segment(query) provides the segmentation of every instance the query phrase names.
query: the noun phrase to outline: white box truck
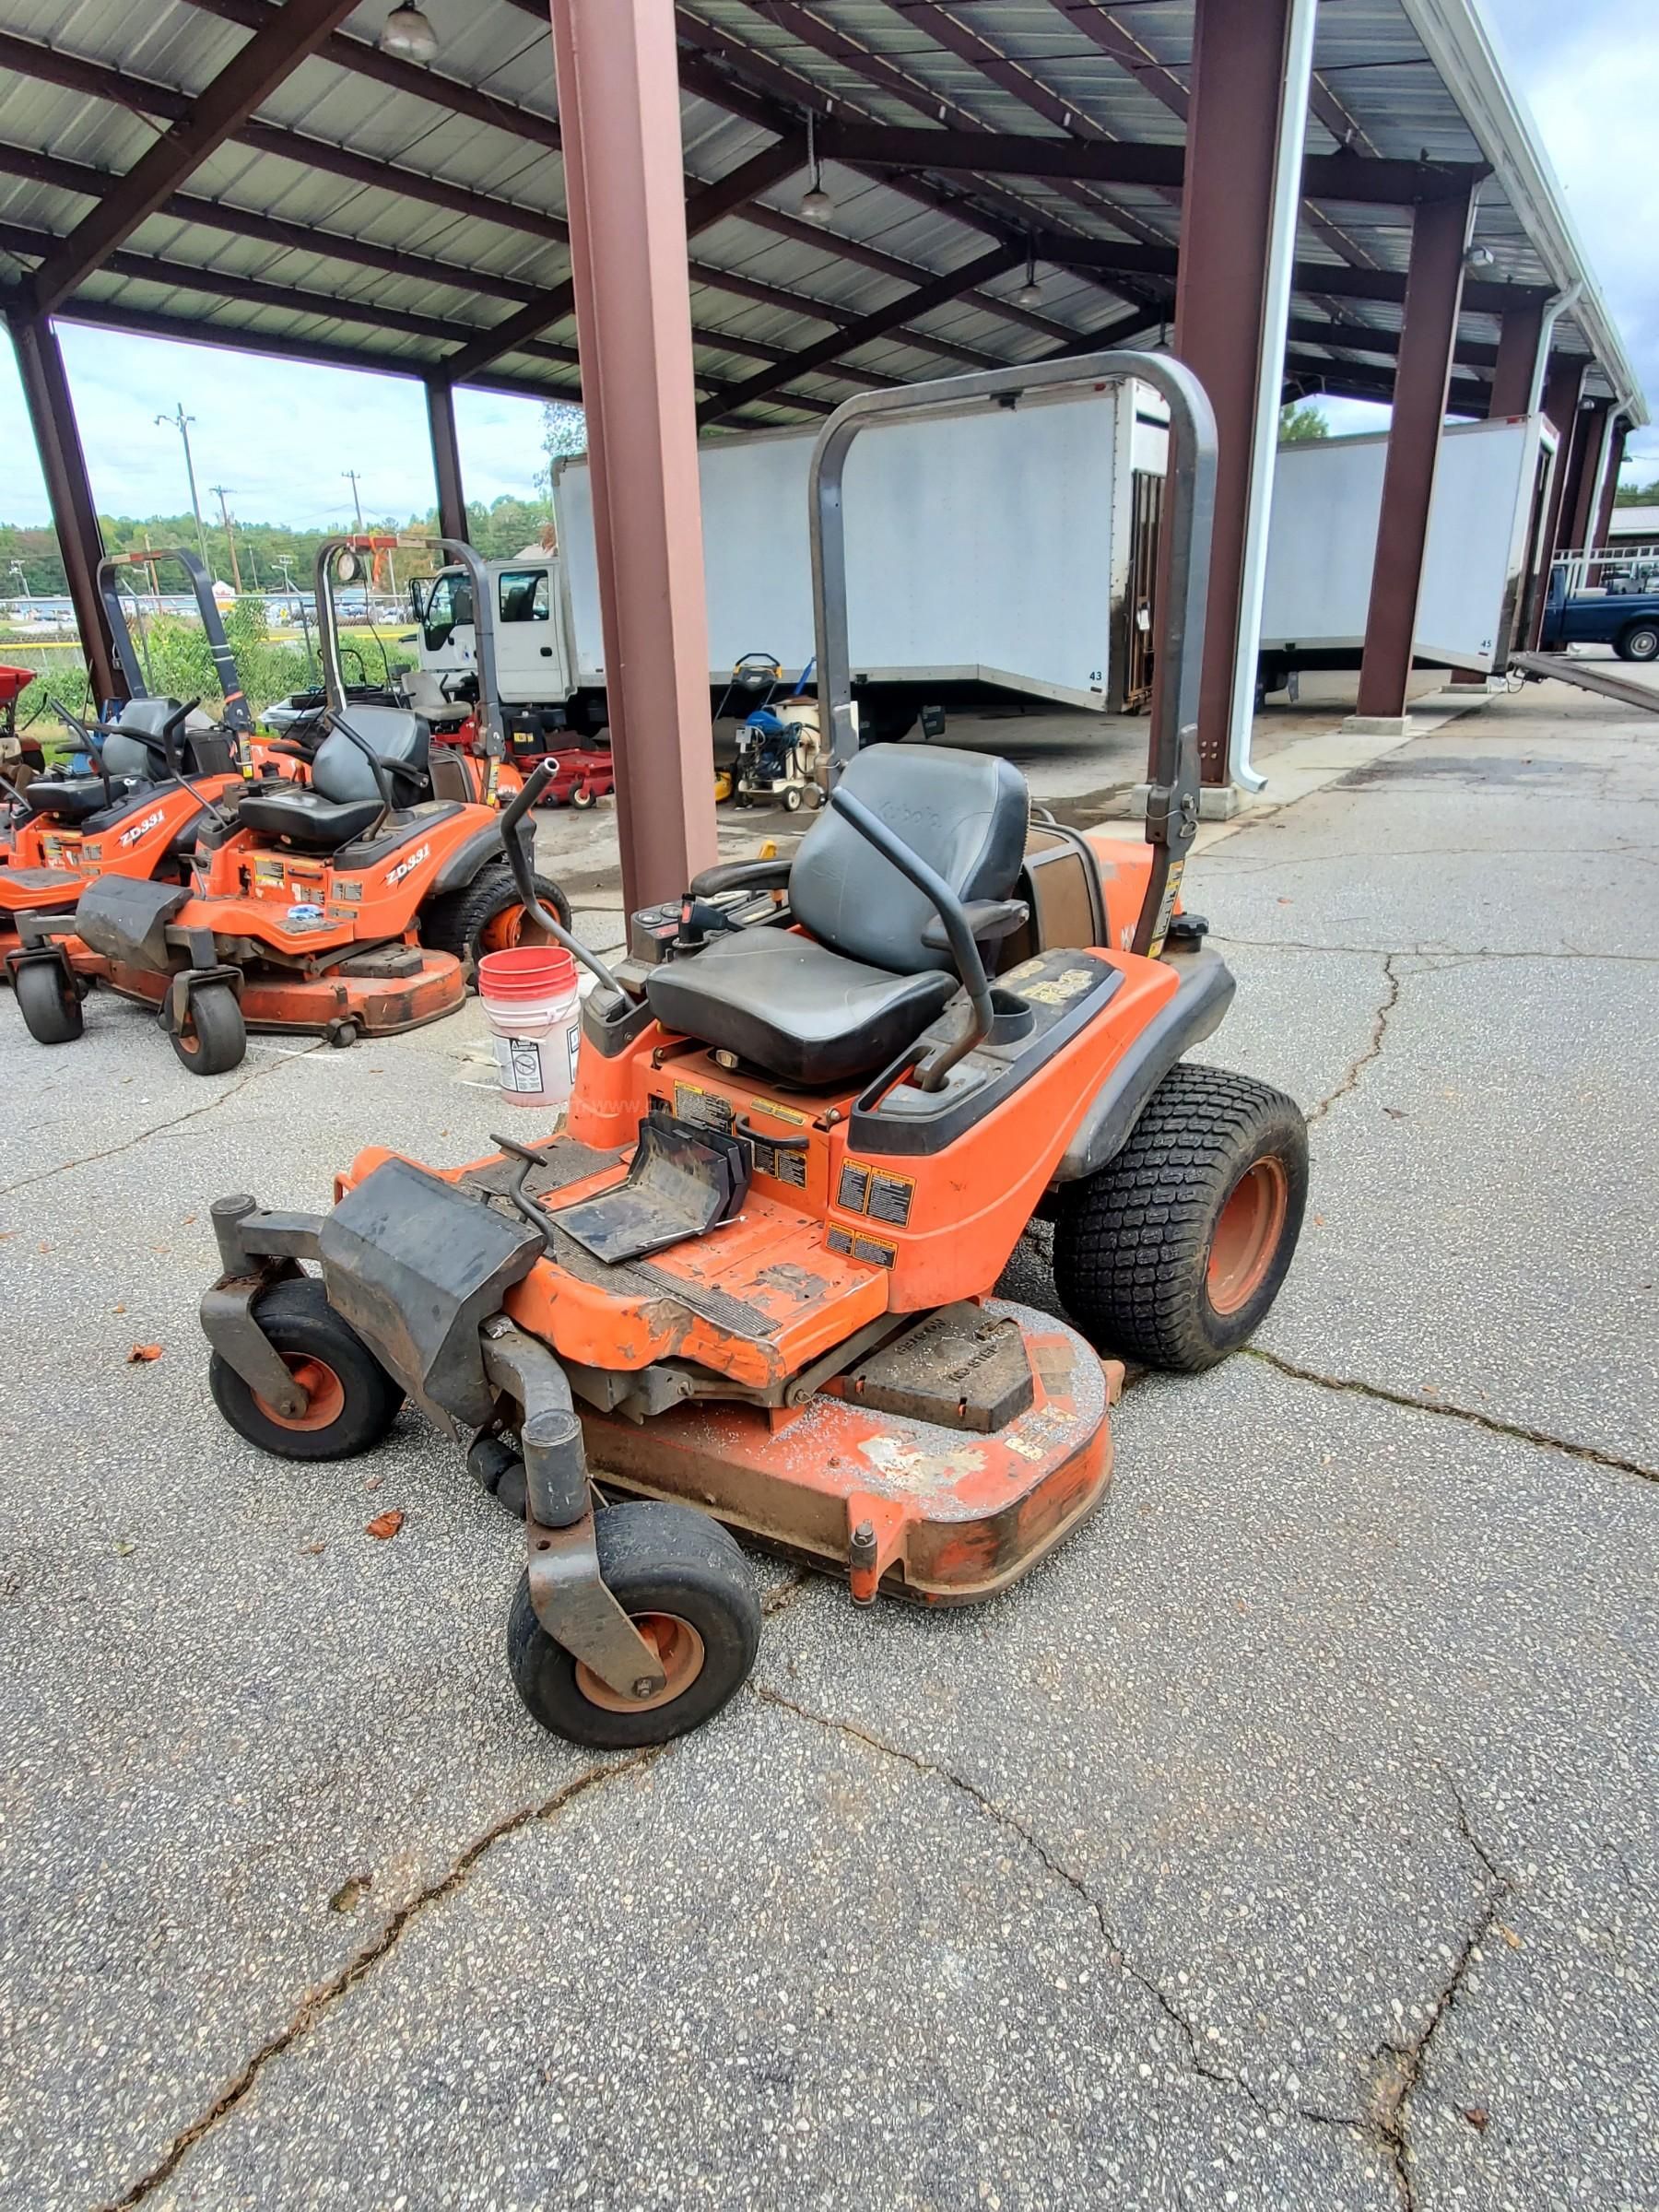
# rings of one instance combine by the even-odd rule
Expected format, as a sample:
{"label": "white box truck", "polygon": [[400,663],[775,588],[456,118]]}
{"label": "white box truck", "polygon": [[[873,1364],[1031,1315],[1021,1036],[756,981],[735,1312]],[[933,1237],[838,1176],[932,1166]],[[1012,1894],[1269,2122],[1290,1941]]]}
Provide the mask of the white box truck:
{"label": "white box truck", "polygon": [[[1448,427],[1441,435],[1418,613],[1415,656],[1420,662],[1477,673],[1501,673],[1512,650],[1536,547],[1556,448],[1555,431],[1535,415]],[[1261,641],[1260,686],[1264,693],[1280,689],[1295,669],[1358,667],[1366,631],[1387,444],[1384,433],[1282,445],[1278,452],[1269,530]]]}
{"label": "white box truck", "polygon": [[[1119,387],[962,414],[929,415],[871,429],[853,447],[845,485],[852,646],[862,726],[868,736],[904,735],[924,704],[962,705],[1011,696],[1106,712],[1138,703],[1147,683],[1146,646],[1164,438],[1137,406],[1135,388]],[[743,654],[770,653],[794,679],[814,653],[806,492],[814,432],[779,431],[709,440],[699,450],[712,707]],[[554,486],[555,553],[536,547],[489,567],[497,594],[497,654],[504,709],[517,728],[602,726],[606,681],[590,472],[584,457],[561,464]],[[420,665],[439,676],[469,668],[476,650],[466,575],[450,569],[415,588]]]}

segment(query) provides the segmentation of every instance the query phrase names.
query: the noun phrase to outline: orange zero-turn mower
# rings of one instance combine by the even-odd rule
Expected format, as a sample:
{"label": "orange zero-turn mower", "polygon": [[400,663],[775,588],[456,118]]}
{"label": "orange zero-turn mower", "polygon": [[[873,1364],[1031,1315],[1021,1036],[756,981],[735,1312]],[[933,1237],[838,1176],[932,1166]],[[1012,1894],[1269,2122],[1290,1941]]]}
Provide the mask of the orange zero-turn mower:
{"label": "orange zero-turn mower", "polygon": [[[37,915],[23,918],[24,958],[41,969],[57,961],[63,1022],[37,1027],[29,1001],[20,1001],[31,1035],[56,1043],[81,1033],[73,977],[91,975],[124,996],[154,1006],[182,1065],[200,1075],[222,1073],[244,1057],[247,1029],[325,1035],[335,1044],[411,1030],[456,1010],[482,952],[541,937],[503,854],[498,809],[434,793],[426,722],[402,708],[342,700],[336,652],[326,650],[328,733],[317,747],[306,784],[276,778],[240,788],[233,809],[200,830],[187,883],[100,879],[89,885],[65,922]],[[318,554],[318,619],[332,648],[326,566],[343,541],[331,541]],[[478,654],[493,712],[494,658],[487,606],[478,624]],[[535,877],[535,900],[567,924],[570,910],[556,884]],[[471,548],[443,541],[452,557],[478,566]]]}
{"label": "orange zero-turn mower", "polygon": [[[1112,1474],[1109,1409],[1124,1356],[1190,1372],[1241,1345],[1267,1311],[1292,1257],[1307,1189],[1306,1124],[1290,1100],[1255,1081],[1182,1061],[1230,1003],[1232,979],[1195,933],[1167,934],[1198,806],[1195,732],[1214,440],[1203,390],[1178,362],[1115,352],[860,397],[830,418],[813,465],[819,666],[838,746],[830,799],[789,859],[717,866],[690,886],[668,944],[647,914],[618,974],[539,917],[594,972],[569,1120],[556,1135],[441,1171],[371,1147],[337,1178],[332,1213],[286,1215],[231,1195],[211,1209],[224,1272],[202,1302],[216,1403],[244,1439],[297,1461],[353,1455],[382,1439],[406,1396],[458,1440],[478,1481],[526,1516],[527,1564],[507,1621],[507,1661],[527,1709],[552,1733],[591,1746],[663,1741],[711,1717],[747,1678],[760,1618],[730,1530],[850,1581],[852,1595],[965,1604],[1011,1584],[1093,1512]],[[1140,908],[1130,945],[1049,933],[1053,843],[1030,829],[1024,779],[998,757],[888,746],[854,750],[838,503],[845,444],[869,418],[1071,381],[1133,377],[1163,394],[1171,414],[1171,588]],[[1055,1283],[1074,1326],[994,1295],[1018,1240],[1038,1213],[1056,1218]],[[545,768],[501,819],[526,902],[532,890],[515,826]]]}

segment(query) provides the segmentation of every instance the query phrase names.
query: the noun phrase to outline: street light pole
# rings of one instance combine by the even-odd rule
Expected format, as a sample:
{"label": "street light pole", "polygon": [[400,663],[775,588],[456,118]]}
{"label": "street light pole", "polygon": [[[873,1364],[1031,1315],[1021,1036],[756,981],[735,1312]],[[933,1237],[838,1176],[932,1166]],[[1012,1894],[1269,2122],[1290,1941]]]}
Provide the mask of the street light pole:
{"label": "street light pole", "polygon": [[194,518],[203,567],[211,580],[211,563],[200,508],[188,429],[189,425],[194,418],[187,416],[181,400],[174,415],[158,414],[154,418],[158,425],[166,424],[178,429],[182,441],[193,513]]}

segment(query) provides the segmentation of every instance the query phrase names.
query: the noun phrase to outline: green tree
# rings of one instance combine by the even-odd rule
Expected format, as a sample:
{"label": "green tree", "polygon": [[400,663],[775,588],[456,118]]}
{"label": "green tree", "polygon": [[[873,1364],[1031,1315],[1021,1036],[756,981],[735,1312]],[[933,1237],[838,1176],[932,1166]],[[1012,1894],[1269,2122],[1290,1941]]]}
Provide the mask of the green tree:
{"label": "green tree", "polygon": [[1290,402],[1281,408],[1279,432],[1280,443],[1295,443],[1324,441],[1331,435],[1329,426],[1315,401]]}

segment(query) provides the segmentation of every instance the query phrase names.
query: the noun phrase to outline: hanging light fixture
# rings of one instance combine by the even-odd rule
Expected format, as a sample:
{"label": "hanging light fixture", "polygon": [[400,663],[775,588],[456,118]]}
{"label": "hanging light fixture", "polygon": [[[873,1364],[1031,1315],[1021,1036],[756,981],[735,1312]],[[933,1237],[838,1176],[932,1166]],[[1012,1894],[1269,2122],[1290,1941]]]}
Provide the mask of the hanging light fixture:
{"label": "hanging light fixture", "polygon": [[834,201],[822,186],[821,169],[816,151],[814,116],[809,112],[807,118],[807,157],[812,177],[811,186],[799,202],[797,212],[803,219],[820,226],[828,224],[834,210]]}
{"label": "hanging light fixture", "polygon": [[425,62],[432,59],[439,51],[439,40],[429,18],[416,6],[401,5],[392,10],[382,27],[379,41],[381,51],[402,58]]}
{"label": "hanging light fixture", "polygon": [[1043,296],[1041,287],[1036,278],[1035,270],[1034,242],[1029,242],[1025,281],[1014,295],[1015,303],[1030,309],[1041,304]]}

